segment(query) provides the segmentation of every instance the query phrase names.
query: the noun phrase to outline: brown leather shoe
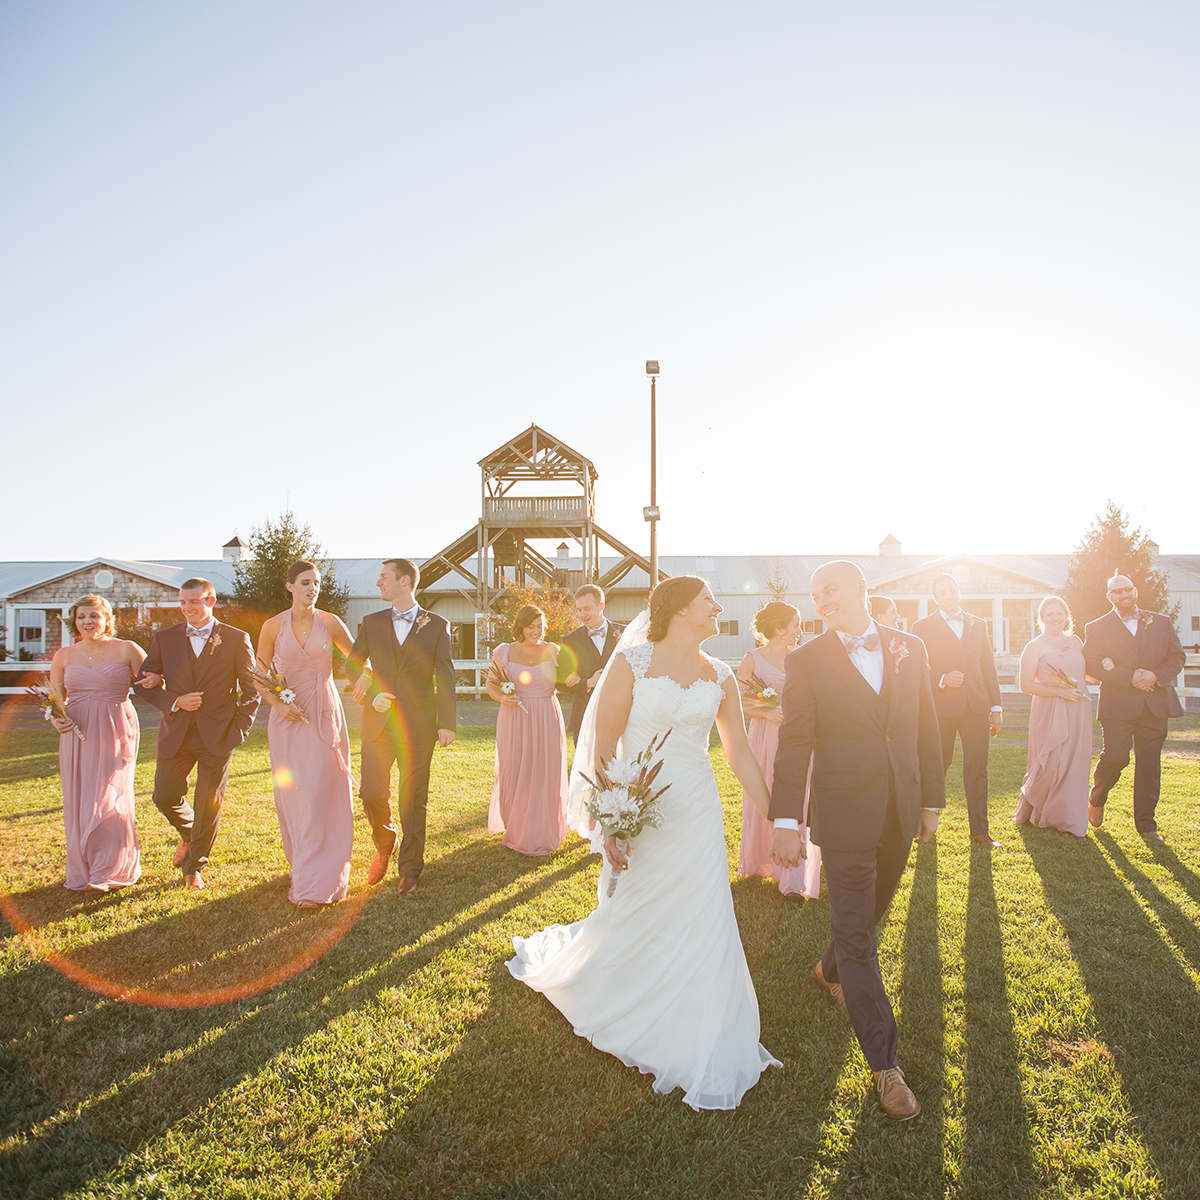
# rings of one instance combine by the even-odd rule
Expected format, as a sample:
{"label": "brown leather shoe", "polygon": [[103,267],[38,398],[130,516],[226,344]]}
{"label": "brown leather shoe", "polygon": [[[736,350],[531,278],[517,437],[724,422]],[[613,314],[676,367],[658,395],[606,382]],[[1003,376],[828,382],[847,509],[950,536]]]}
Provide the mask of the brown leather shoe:
{"label": "brown leather shoe", "polygon": [[1088,809],[1088,816],[1089,824],[1095,828],[1100,828],[1103,823],[1104,811],[1103,807],[1097,807],[1089,804]]}
{"label": "brown leather shoe", "polygon": [[845,1002],[843,989],[841,984],[837,982],[829,982],[824,978],[821,960],[818,960],[811,974],[812,983],[827,993],[836,1004],[844,1006]]}
{"label": "brown leather shoe", "polygon": [[397,895],[402,897],[411,895],[415,893],[417,889],[418,883],[416,879],[408,877],[400,877],[397,889]]}
{"label": "brown leather shoe", "polygon": [[1140,836],[1148,843],[1162,844],[1166,842],[1163,836],[1156,831],[1150,831],[1146,832],[1141,832]]}
{"label": "brown leather shoe", "polygon": [[180,869],[187,854],[190,842],[181,839],[173,855],[173,866]]}
{"label": "brown leather shoe", "polygon": [[881,1107],[886,1116],[897,1121],[907,1121],[917,1116],[921,1112],[921,1107],[915,1096],[906,1083],[902,1072],[898,1066],[880,1071],[874,1072],[876,1087]]}
{"label": "brown leather shoe", "polygon": [[184,884],[186,888],[193,890],[204,890],[206,885],[200,873],[196,872],[184,876]]}
{"label": "brown leather shoe", "polygon": [[970,835],[970,841],[976,843],[983,845],[990,849],[999,850],[1003,848],[1001,843],[997,842],[988,834]]}
{"label": "brown leather shoe", "polygon": [[367,881],[368,886],[373,886],[378,883],[386,876],[392,850],[385,852],[380,851],[376,854],[368,870]]}

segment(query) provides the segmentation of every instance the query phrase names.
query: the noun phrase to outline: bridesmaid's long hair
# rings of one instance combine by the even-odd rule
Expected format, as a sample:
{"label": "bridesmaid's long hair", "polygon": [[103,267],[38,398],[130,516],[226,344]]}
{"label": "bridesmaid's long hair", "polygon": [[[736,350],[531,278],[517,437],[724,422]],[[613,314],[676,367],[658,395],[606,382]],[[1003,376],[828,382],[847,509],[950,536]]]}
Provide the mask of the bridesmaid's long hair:
{"label": "bridesmaid's long hair", "polygon": [[1068,634],[1074,634],[1073,617],[1066,601],[1061,596],[1051,595],[1044,598],[1040,603],[1037,616],[1037,624],[1039,633],[1044,632],[1043,615],[1046,608],[1053,603],[1061,604],[1066,614],[1067,622],[1064,631]]}
{"label": "bridesmaid's long hair", "polygon": [[707,583],[704,579],[689,575],[681,575],[660,582],[650,594],[650,619],[647,635],[648,642],[657,642],[665,639],[673,616],[698,596]]}
{"label": "bridesmaid's long hair", "polygon": [[82,596],[73,602],[69,610],[67,623],[69,635],[75,641],[79,636],[76,626],[77,611],[82,607],[94,607],[102,613],[105,621],[104,634],[109,637],[115,636],[116,630],[115,616],[108,600],[101,595],[88,593]]}
{"label": "bridesmaid's long hair", "polygon": [[799,613],[798,609],[788,603],[780,601],[772,601],[763,606],[755,615],[752,622],[756,640],[759,645],[764,645],[776,634],[785,629]]}

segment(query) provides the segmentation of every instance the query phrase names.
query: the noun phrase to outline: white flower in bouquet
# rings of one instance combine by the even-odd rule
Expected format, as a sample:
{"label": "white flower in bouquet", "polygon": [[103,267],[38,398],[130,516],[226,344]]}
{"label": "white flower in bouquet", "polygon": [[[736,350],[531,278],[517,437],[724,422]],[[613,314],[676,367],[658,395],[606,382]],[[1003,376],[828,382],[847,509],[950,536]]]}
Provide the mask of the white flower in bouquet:
{"label": "white flower in bouquet", "polygon": [[281,689],[279,696],[280,701],[287,705],[294,705],[296,700],[296,692],[289,687]]}

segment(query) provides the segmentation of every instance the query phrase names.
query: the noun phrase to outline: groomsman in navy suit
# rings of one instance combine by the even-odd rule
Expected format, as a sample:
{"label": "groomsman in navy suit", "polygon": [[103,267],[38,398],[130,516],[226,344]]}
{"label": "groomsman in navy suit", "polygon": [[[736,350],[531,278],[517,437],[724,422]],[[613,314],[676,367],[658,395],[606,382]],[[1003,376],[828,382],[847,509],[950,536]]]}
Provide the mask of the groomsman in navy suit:
{"label": "groomsman in navy suit", "polygon": [[962,742],[963,779],[969,822],[970,840],[996,850],[1002,848],[990,835],[988,813],[988,766],[989,742],[1002,726],[1001,695],[991,646],[984,621],[962,610],[958,584],[950,574],[939,575],[933,581],[933,593],[939,612],[917,621],[911,631],[924,641],[929,657],[934,697],[941,734],[944,763],[947,770],[953,757],[956,734]]}
{"label": "groomsman in navy suit", "polygon": [[[390,607],[363,618],[345,669],[355,684],[353,698],[363,704],[360,795],[377,851],[368,871],[368,885],[382,881],[397,844],[398,896],[415,894],[423,868],[430,769],[435,745],[449,748],[456,736],[456,690],[448,621],[417,604],[414,595],[420,572],[412,560],[397,558],[384,561],[376,587]],[[400,827],[399,835],[390,806],[390,780],[393,763],[399,766],[398,802]]]}
{"label": "groomsman in navy suit", "polygon": [[1139,609],[1137,589],[1128,577],[1117,573],[1108,582],[1107,598],[1113,606],[1110,612],[1086,625],[1084,653],[1088,676],[1100,681],[1099,717],[1103,731],[1103,751],[1096,765],[1089,805],[1089,821],[1095,827],[1102,825],[1105,800],[1129,761],[1131,748],[1135,755],[1133,803],[1135,829],[1150,843],[1164,840],[1157,830],[1155,814],[1160,792],[1161,752],[1168,730],[1168,717],[1184,715],[1174,684],[1186,658],[1170,618]]}
{"label": "groomsman in navy suit", "polygon": [[562,645],[569,653],[560,655],[560,692],[572,698],[573,703],[568,728],[574,739],[578,737],[585,711],[601,673],[609,661],[625,627],[609,621],[605,615],[605,594],[597,584],[585,584],[575,593],[575,607],[581,625],[564,636]]}
{"label": "groomsman in navy suit", "polygon": [[898,1065],[896,1021],[879,970],[876,928],[904,871],[913,838],[924,843],[934,835],[945,800],[943,764],[925,647],[918,637],[875,623],[867,609],[865,577],[854,563],[833,562],[822,565],[812,577],[811,594],[827,632],[787,655],[780,730],[769,816],[773,823],[772,858],[780,867],[794,867],[805,854],[799,827],[809,793],[808,821],[813,843],[820,846],[830,904],[832,941],[812,971],[812,982],[844,1006],[875,1079],[881,1107],[892,1120],[909,1120],[921,1110]]}

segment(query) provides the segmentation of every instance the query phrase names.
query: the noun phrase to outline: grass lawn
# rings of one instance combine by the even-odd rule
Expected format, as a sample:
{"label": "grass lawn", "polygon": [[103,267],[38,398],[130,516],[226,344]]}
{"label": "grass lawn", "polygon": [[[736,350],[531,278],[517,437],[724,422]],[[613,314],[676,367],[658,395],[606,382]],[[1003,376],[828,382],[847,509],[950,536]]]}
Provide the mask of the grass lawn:
{"label": "grass lawn", "polygon": [[[767,1072],[736,1113],[695,1114],[677,1098],[653,1096],[647,1078],[588,1047],[544,999],[511,980],[503,966],[513,935],[582,917],[593,906],[598,865],[574,839],[554,857],[531,861],[504,850],[485,830],[493,731],[473,727],[435,761],[428,865],[418,895],[402,903],[388,885],[364,888],[371,841],[360,817],[350,901],[329,911],[298,912],[289,905],[262,730],[237,755],[206,893],[185,893],[169,863],[175,837],[149,801],[154,735],[144,738],[139,775],[143,881],[123,894],[89,899],[62,889],[63,844],[54,735],[10,727],[0,741],[0,855],[8,930],[0,950],[0,1190],[12,1196],[663,1197],[1200,1197],[1200,764],[1167,758],[1160,818],[1169,848],[1149,848],[1133,833],[1128,780],[1111,798],[1105,830],[1086,841],[1007,825],[1024,767],[1022,746],[992,748],[993,824],[1005,851],[969,849],[960,780],[951,769],[951,805],[935,843],[915,849],[881,936],[883,970],[899,1016],[901,1062],[926,1110],[907,1127],[888,1123],[869,1096],[870,1076],[845,1019],[806,979],[829,934],[826,901],[786,901],[763,879],[737,880],[732,891],[762,1014],[762,1040],[786,1065]],[[717,750],[731,858],[736,861],[740,797]]]}

